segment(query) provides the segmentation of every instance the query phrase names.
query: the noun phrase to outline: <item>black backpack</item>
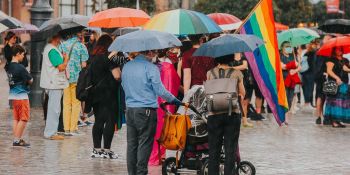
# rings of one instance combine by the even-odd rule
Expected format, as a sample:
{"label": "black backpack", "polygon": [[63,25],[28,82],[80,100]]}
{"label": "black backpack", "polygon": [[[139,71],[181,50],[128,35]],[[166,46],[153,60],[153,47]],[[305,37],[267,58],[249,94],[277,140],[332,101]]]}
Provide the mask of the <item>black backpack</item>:
{"label": "black backpack", "polygon": [[76,92],[76,98],[80,101],[87,101],[89,98],[91,90],[93,86],[92,82],[91,65],[88,65],[88,66],[84,68],[80,71],[77,83]]}

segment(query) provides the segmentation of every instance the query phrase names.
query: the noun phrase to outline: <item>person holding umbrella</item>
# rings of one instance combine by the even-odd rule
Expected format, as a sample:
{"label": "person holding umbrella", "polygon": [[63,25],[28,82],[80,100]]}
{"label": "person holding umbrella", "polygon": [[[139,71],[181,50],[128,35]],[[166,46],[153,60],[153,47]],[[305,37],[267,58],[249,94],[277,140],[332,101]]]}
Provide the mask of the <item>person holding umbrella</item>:
{"label": "person holding umbrella", "polygon": [[[207,97],[212,100],[207,105],[208,110],[209,108],[207,125],[208,129],[209,159],[208,174],[213,175],[219,175],[220,160],[222,145],[224,142],[225,155],[224,174],[232,174],[237,160],[236,154],[238,151],[238,141],[240,133],[241,117],[242,107],[240,104],[239,100],[244,98],[245,94],[245,90],[243,82],[243,75],[240,71],[232,69],[229,65],[233,58],[235,53],[250,52],[255,50],[264,43],[263,41],[257,37],[252,35],[240,35],[235,34],[231,35],[225,35],[210,41],[204,44],[194,52],[193,56],[205,56],[215,58],[215,60],[218,65],[214,68],[207,72],[207,80],[204,84]],[[223,92],[228,92],[228,85],[232,85],[236,92],[228,96],[222,96]],[[227,83],[227,89],[223,89],[221,84],[217,85],[215,80],[218,80],[223,83]],[[222,109],[221,105],[225,107],[224,103],[229,105],[225,105],[230,109]],[[222,110],[209,110],[216,108],[215,105]],[[217,94],[209,93],[209,91],[216,92],[220,92]],[[238,97],[237,101],[231,100]]]}
{"label": "person holding umbrella", "polygon": [[48,95],[49,101],[48,99],[47,116],[46,123],[44,133],[44,137],[48,139],[55,140],[63,140],[64,138],[63,136],[57,135],[57,131],[59,123],[59,119],[61,111],[61,101],[63,93],[63,89],[68,87],[68,81],[65,75],[65,71],[69,60],[68,56],[66,54],[62,54],[57,48],[61,41],[61,37],[59,35],[55,35],[50,38],[48,43],[45,47],[43,53],[43,57],[41,73],[40,80],[40,87],[48,91]]}
{"label": "person holding umbrella", "polygon": [[86,47],[82,42],[83,38],[82,31],[75,34],[70,38],[61,44],[60,47],[63,53],[67,54],[69,58],[68,67],[66,73],[68,80],[70,84],[64,91],[63,100],[63,118],[65,134],[66,136],[70,136],[78,134],[78,120],[80,116],[81,107],[81,103],[76,97],[76,89],[78,77],[80,72],[82,68],[86,67],[87,63],[86,63],[89,57],[88,51]]}
{"label": "person holding umbrella", "polygon": [[117,38],[112,44],[108,51],[134,52],[140,52],[133,60],[128,62],[123,68],[122,75],[122,86],[125,92],[126,105],[127,139],[127,166],[129,175],[144,174],[148,174],[148,163],[152,148],[157,126],[157,110],[158,106],[157,97],[159,96],[168,102],[170,102],[176,105],[180,105],[182,103],[176,97],[166,90],[162,83],[160,76],[159,68],[151,62],[153,58],[157,56],[157,50],[162,49],[179,46],[181,46],[181,42],[173,35],[168,33],[144,30],[127,34]]}

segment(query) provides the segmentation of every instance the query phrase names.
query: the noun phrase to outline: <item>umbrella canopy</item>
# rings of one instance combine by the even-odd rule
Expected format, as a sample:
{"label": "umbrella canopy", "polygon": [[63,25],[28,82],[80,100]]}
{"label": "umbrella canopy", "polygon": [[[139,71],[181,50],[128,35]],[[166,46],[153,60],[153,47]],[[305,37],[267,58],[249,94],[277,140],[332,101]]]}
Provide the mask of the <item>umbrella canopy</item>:
{"label": "umbrella canopy", "polygon": [[13,17],[7,16],[9,17],[3,18],[0,17],[0,23],[6,26],[11,29],[20,28],[24,27],[24,24],[20,21],[17,19]]}
{"label": "umbrella canopy", "polygon": [[292,47],[296,47],[304,44],[308,44],[309,43],[315,39],[320,37],[318,33],[310,29],[304,28],[294,28],[282,32],[279,34],[278,35],[278,43],[280,47],[282,43],[286,41],[288,41],[290,42]]}
{"label": "umbrella canopy", "polygon": [[127,34],[133,32],[141,30],[141,27],[127,27],[123,28],[119,28],[115,30],[112,34],[114,36],[119,36]]}
{"label": "umbrella canopy", "polygon": [[275,25],[276,31],[281,31],[290,29],[289,28],[289,26],[279,23],[276,22]]}
{"label": "umbrella canopy", "polygon": [[169,33],[156,31],[143,30],[139,30],[141,31],[132,32],[119,37],[112,43],[108,50],[108,51],[127,52],[137,52],[151,50],[156,50],[174,47],[180,46],[182,45],[180,41],[173,35]]}
{"label": "umbrella canopy", "polygon": [[346,34],[350,33],[350,20],[346,19],[332,19],[328,20],[321,26],[318,28],[327,33],[335,33]]}
{"label": "umbrella canopy", "polygon": [[251,52],[253,51],[265,43],[262,40],[256,36],[252,35],[232,34],[228,34],[214,39],[204,44],[199,48],[195,51],[194,56],[203,56],[215,58],[236,53],[247,52]]}
{"label": "umbrella canopy", "polygon": [[80,15],[74,14],[76,15],[70,15],[62,17],[52,19],[45,22],[39,27],[39,30],[41,30],[49,26],[50,25],[65,24],[73,24],[81,26],[88,27],[89,16]]}
{"label": "umbrella canopy", "polygon": [[0,24],[0,33],[4,32],[4,31],[8,30],[8,27],[2,24]]}
{"label": "umbrella canopy", "polygon": [[212,33],[218,33],[223,30],[212,20],[204,14],[198,12],[182,9],[173,10],[164,12],[154,16],[153,18],[144,25],[144,29],[166,32],[177,35],[205,34]]}
{"label": "umbrella canopy", "polygon": [[71,16],[67,16],[53,19],[47,21],[40,26],[40,31],[35,34],[38,34],[34,37],[44,38],[48,38],[53,36],[59,33],[62,34],[71,34],[82,30],[87,27],[87,22],[88,24],[89,17],[81,15],[69,15]]}
{"label": "umbrella canopy", "polygon": [[144,12],[145,11],[134,9],[117,7],[119,8],[114,8],[99,12],[94,15],[89,22],[89,26],[92,27],[110,28],[125,27],[135,27],[140,26],[146,23],[150,18],[150,16]]}
{"label": "umbrella canopy", "polygon": [[238,18],[230,14],[224,13],[211,13],[213,14],[208,14],[207,16],[212,19],[215,23],[219,25],[219,27],[223,30],[234,30],[239,28],[239,27],[242,23],[242,21]]}
{"label": "umbrella canopy", "polygon": [[18,28],[9,30],[17,34],[29,33],[33,33],[39,31],[38,27],[34,26],[36,25],[28,24],[24,24],[23,28]]}
{"label": "umbrella canopy", "polygon": [[329,57],[332,55],[333,49],[337,47],[341,47],[343,50],[344,54],[350,53],[350,37],[348,36],[341,36],[343,37],[338,37],[330,39],[330,40],[323,44],[323,45],[319,50],[317,53],[317,55]]}

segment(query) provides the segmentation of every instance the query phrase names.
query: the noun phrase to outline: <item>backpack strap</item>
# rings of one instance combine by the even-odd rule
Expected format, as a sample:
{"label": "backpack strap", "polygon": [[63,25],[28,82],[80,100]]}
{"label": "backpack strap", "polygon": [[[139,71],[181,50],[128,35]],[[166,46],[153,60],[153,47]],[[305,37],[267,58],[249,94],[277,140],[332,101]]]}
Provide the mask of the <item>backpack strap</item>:
{"label": "backpack strap", "polygon": [[234,71],[235,70],[231,68],[231,70],[230,68],[226,75],[226,78],[230,78]]}
{"label": "backpack strap", "polygon": [[218,77],[214,71],[214,69],[211,69],[210,71],[212,75],[214,78],[214,79],[218,79]]}

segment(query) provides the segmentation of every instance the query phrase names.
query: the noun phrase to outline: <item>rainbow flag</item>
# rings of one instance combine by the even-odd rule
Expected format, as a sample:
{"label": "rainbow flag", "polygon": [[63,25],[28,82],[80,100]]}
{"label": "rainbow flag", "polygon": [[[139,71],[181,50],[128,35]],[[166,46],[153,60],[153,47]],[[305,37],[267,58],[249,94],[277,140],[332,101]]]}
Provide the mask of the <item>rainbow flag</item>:
{"label": "rainbow flag", "polygon": [[274,19],[273,12],[272,0],[261,0],[247,18],[245,22],[240,29],[240,33],[245,34],[250,34],[255,35],[261,38],[266,44],[257,49],[253,52],[245,53],[248,61],[258,85],[274,116],[279,125],[285,122],[285,114],[288,108],[288,105],[282,72],[278,47],[278,43],[276,34],[275,23]]}

